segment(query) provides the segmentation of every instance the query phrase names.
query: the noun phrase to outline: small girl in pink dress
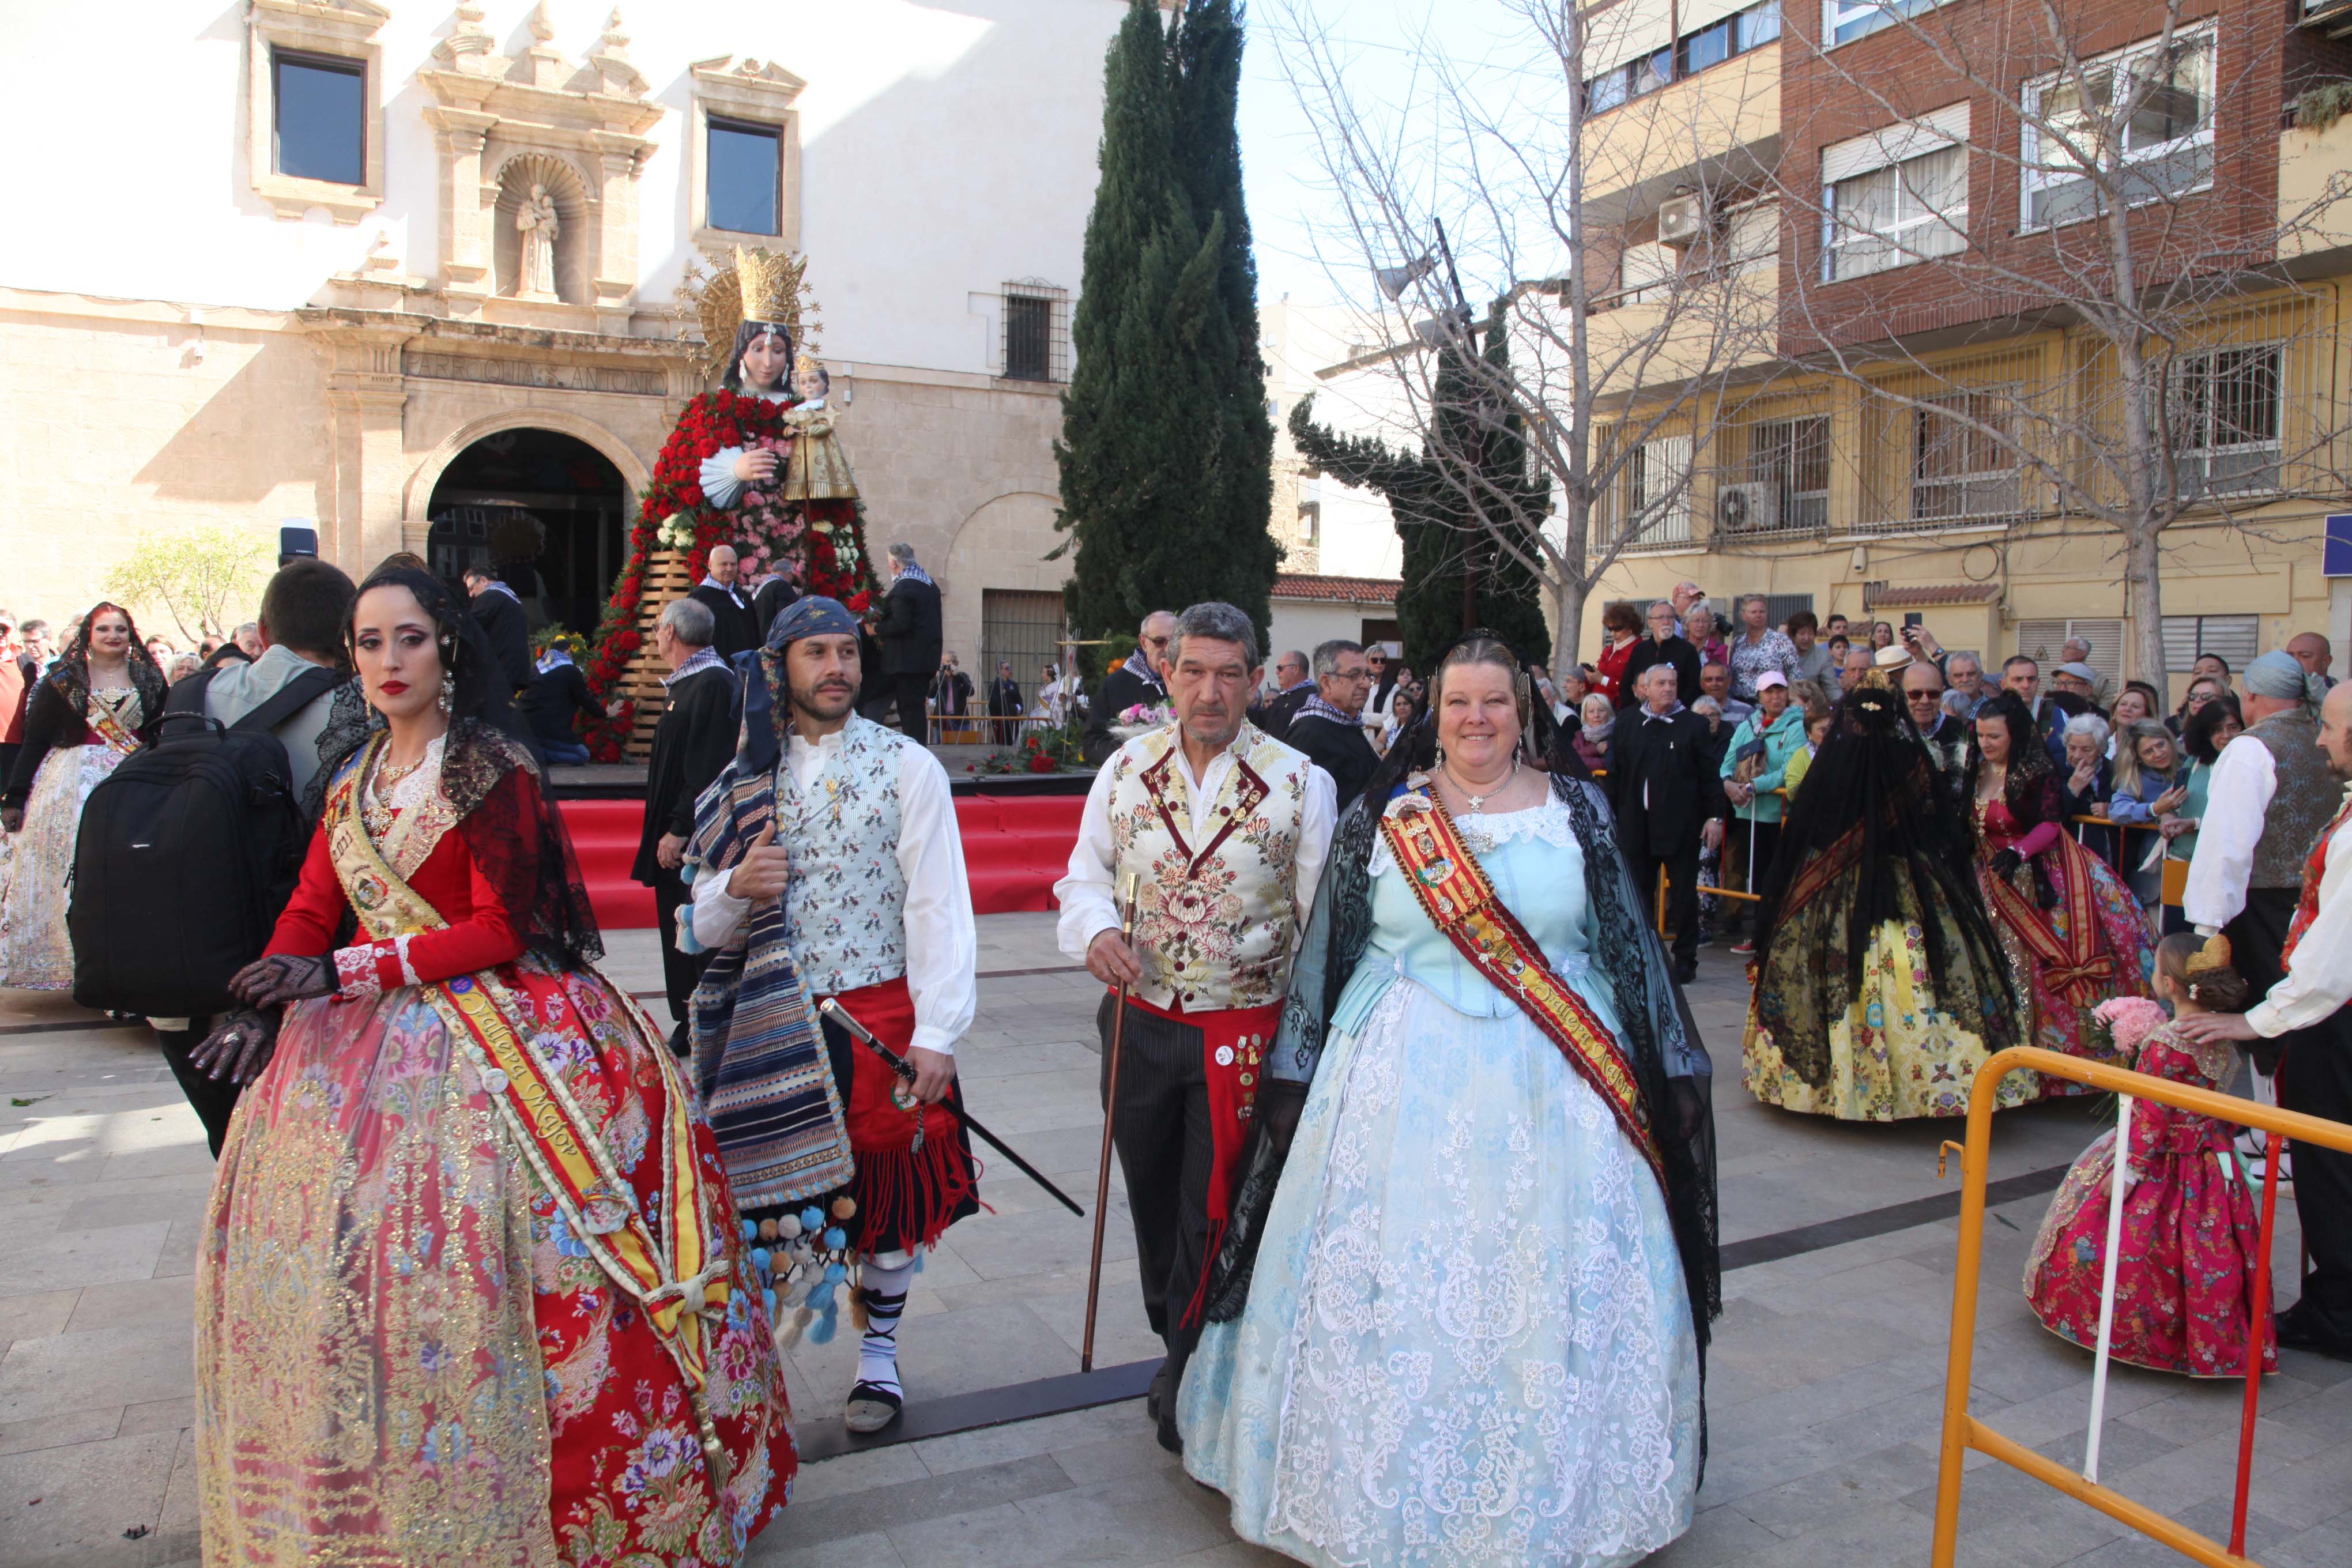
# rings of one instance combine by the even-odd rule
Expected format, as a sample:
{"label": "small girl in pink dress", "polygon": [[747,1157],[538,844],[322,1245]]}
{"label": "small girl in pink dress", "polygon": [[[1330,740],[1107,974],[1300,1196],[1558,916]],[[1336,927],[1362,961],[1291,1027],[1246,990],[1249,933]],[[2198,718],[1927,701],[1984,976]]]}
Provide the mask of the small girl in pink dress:
{"label": "small girl in pink dress", "polygon": [[[2231,1164],[2231,1124],[2147,1100],[2133,1103],[2111,1346],[2116,1360],[2201,1378],[2243,1376],[2257,1254],[2258,1221],[2250,1193]],[[2044,1327],[2087,1350],[2096,1346],[2116,1137],[2110,1129],[2077,1158],[2056,1195],[2037,1237],[2023,1279],[2029,1302]],[[2117,1054],[2142,1074],[2217,1090],[2227,1084],[2235,1063],[2226,1044],[2195,1044],[2179,1036],[2154,1001],[2126,996],[2100,1005],[2095,1013],[2110,1028]],[[2248,984],[2232,967],[2228,940],[2179,933],[2158,944],[2155,990],[2179,1015],[2242,1011],[2251,998]],[[2263,1325],[2263,1371],[2276,1371],[2274,1329],[2267,1318]]]}

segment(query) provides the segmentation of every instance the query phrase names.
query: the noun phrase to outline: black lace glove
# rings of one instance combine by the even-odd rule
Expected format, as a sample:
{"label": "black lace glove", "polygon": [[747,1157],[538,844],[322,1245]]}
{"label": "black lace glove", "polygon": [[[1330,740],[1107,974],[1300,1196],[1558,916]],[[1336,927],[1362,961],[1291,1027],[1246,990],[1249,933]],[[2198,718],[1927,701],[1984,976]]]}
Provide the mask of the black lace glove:
{"label": "black lace glove", "polygon": [[333,995],[339,987],[331,956],[268,955],[244,967],[230,980],[230,993],[249,1008],[275,1008],[300,999]]}
{"label": "black lace glove", "polygon": [[1685,1076],[1667,1079],[1668,1097],[1668,1113],[1672,1121],[1674,1136],[1677,1142],[1687,1143],[1698,1136],[1711,1113],[1707,1100],[1693,1079]]}
{"label": "black lace glove", "polygon": [[2012,877],[2022,863],[2022,857],[2013,848],[2003,848],[1994,852],[1990,858],[1989,866],[1993,874],[2005,879]]}
{"label": "black lace glove", "polygon": [[190,1054],[190,1065],[214,1079],[241,1084],[250,1084],[271,1061],[282,1016],[277,1008],[265,1010],[241,1009],[227,1016]]}

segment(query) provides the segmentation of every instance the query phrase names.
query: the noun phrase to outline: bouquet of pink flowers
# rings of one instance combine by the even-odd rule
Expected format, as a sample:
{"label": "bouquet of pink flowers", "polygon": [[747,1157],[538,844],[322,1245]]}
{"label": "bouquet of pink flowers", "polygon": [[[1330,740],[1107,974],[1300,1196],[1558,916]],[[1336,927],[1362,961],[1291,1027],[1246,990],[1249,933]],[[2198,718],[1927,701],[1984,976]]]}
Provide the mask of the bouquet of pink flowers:
{"label": "bouquet of pink flowers", "polygon": [[1127,708],[1118,716],[1118,724],[1140,728],[1148,728],[1169,722],[1173,717],[1172,707],[1163,704],[1159,705],[1139,703]]}
{"label": "bouquet of pink flowers", "polygon": [[753,437],[750,449],[773,452],[779,459],[776,477],[769,482],[746,488],[732,515],[732,537],[745,580],[753,580],[768,573],[801,563],[806,522],[802,508],[784,502],[781,493],[782,480],[788,466],[792,438],[761,436]]}

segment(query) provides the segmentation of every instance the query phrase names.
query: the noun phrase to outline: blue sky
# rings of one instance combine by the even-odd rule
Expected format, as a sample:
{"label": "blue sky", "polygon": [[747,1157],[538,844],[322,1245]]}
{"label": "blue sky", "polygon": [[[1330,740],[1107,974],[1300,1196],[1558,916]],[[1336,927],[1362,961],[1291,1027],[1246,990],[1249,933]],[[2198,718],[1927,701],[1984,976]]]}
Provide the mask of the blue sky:
{"label": "blue sky", "polygon": [[[1311,123],[1285,70],[1298,53],[1297,33],[1302,26],[1328,27],[1349,89],[1366,112],[1404,116],[1423,132],[1434,123],[1428,111],[1434,84],[1419,54],[1427,47],[1441,50],[1454,68],[1471,75],[1479,97],[1497,102],[1524,89],[1548,97],[1549,73],[1528,69],[1530,49],[1520,22],[1500,0],[1255,0],[1248,11],[1249,36],[1238,111],[1245,179],[1263,300],[1272,302],[1287,294],[1301,303],[1336,303],[1362,297],[1370,289],[1364,263],[1348,238],[1332,237],[1339,212],[1320,164]],[[1475,295],[1483,285],[1472,258],[1465,257],[1465,285]],[[1475,236],[1457,236],[1457,248],[1476,249]]]}

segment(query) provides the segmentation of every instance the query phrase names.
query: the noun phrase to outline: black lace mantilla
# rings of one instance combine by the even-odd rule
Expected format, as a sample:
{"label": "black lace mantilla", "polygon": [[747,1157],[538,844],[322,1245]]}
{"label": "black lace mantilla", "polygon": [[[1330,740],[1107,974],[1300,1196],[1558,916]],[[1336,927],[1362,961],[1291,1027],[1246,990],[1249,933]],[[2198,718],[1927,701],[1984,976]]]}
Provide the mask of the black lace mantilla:
{"label": "black lace mantilla", "polygon": [[498,892],[513,925],[532,951],[552,964],[572,969],[604,954],[595,919],[562,818],[544,792],[537,763],[523,743],[478,719],[454,720],[444,750],[439,788],[458,814],[458,830],[480,874]]}

